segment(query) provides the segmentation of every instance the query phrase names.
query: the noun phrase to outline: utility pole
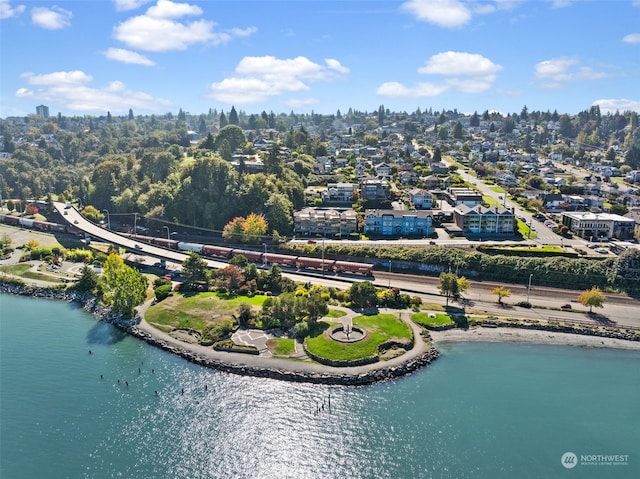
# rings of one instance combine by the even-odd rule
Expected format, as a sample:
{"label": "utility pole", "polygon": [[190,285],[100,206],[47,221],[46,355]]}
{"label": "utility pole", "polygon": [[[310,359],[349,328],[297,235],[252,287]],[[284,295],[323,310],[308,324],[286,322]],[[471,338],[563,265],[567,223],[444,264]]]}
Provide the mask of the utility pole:
{"label": "utility pole", "polygon": [[533,277],[533,274],[530,274],[528,283],[527,294],[527,303],[529,303],[530,293],[532,277]]}

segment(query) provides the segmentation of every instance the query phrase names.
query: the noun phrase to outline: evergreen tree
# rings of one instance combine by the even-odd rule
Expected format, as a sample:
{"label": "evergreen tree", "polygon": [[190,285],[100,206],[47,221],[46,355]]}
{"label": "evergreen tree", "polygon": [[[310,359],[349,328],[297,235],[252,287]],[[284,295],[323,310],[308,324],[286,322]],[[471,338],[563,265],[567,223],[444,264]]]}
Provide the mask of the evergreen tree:
{"label": "evergreen tree", "polygon": [[134,120],[134,116],[133,111],[132,109],[129,109],[128,118],[130,120]]}
{"label": "evergreen tree", "polygon": [[229,123],[226,116],[223,111],[222,111],[220,115],[219,123],[220,128],[222,128],[228,125]]}
{"label": "evergreen tree", "polygon": [[229,121],[228,121],[230,125],[239,125],[239,118],[234,106],[233,105],[229,114]]}

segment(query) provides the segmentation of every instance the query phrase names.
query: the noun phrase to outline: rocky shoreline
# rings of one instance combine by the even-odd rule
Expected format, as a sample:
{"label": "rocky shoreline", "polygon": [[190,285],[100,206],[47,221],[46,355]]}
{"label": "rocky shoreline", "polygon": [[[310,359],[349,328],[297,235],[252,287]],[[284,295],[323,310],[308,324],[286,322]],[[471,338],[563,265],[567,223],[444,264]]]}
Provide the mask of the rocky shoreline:
{"label": "rocky shoreline", "polygon": [[84,310],[94,315],[98,320],[107,322],[150,344],[171,353],[176,354],[195,364],[233,374],[289,381],[333,385],[365,385],[401,377],[409,374],[429,364],[439,356],[439,352],[432,347],[420,355],[397,366],[384,367],[350,375],[347,371],[337,373],[331,372],[297,371],[263,365],[250,365],[215,359],[176,345],[157,337],[138,327],[142,318],[137,316],[130,320],[125,320],[101,305],[93,295],[62,289],[37,287],[19,283],[0,281],[0,293],[3,293],[81,303]]}
{"label": "rocky shoreline", "polygon": [[[140,327],[143,318],[138,314],[130,320],[125,320],[107,308],[101,306],[95,296],[61,288],[38,287],[16,282],[0,281],[0,293],[3,293],[81,303],[83,309],[101,321],[107,322],[151,345],[180,356],[189,362],[228,373],[296,382],[302,382],[332,385],[365,385],[397,378],[407,375],[429,364],[441,354],[432,344],[426,351],[398,365],[375,367],[359,372],[349,372],[347,367],[339,368],[324,365],[316,365],[315,370],[296,370],[283,367],[275,367],[276,359],[262,359],[259,364],[213,358],[211,352],[201,353],[191,347],[162,339],[159,334],[153,334]],[[515,330],[534,330],[558,333],[568,333],[575,336],[590,336],[635,342],[640,341],[640,335],[624,329],[602,328],[590,328],[583,326],[560,326],[521,324],[487,324],[488,329],[499,327]],[[429,332],[424,332],[425,337],[430,339]],[[275,365],[268,365],[271,360]],[[464,340],[461,336],[458,340]]]}

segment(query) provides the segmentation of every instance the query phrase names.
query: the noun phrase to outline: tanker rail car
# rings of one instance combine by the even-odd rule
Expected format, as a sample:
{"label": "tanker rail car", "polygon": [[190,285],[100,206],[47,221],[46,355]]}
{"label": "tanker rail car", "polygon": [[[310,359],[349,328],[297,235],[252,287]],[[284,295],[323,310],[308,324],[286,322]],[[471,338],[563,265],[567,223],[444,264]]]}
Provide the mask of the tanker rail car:
{"label": "tanker rail car", "polygon": [[371,277],[373,269],[373,264],[326,259],[271,253],[266,253],[258,251],[178,241],[169,239],[138,235],[127,234],[128,238],[140,242],[154,245],[168,249],[187,252],[192,251],[209,258],[228,260],[241,254],[253,263],[268,265],[277,265],[283,267],[321,271],[329,271],[337,273],[359,274]]}

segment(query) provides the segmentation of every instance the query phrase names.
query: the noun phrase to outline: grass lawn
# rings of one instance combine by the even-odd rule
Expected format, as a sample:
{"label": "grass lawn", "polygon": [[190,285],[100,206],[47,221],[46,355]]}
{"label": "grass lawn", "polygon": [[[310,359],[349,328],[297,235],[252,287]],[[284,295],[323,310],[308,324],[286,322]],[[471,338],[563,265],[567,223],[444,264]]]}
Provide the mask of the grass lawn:
{"label": "grass lawn", "polygon": [[517,230],[522,236],[525,239],[533,239],[537,238],[537,234],[532,230],[529,227],[526,223],[517,218],[516,217]]}
{"label": "grass lawn", "polygon": [[154,326],[166,331],[176,328],[192,328],[203,333],[205,327],[230,319],[241,303],[246,303],[258,309],[268,296],[253,296],[255,297],[222,295],[212,292],[194,294],[190,293],[185,294],[177,293],[150,307],[145,314],[145,319]]}
{"label": "grass lawn", "polygon": [[28,263],[19,263],[21,264],[6,265],[0,266],[0,271],[5,273],[29,279],[45,281],[49,282],[56,283],[60,282],[60,280],[52,276],[32,271],[29,269],[33,266]]}
{"label": "grass lawn", "polygon": [[328,314],[324,317],[333,318],[338,318],[346,316],[347,313],[345,311],[336,309],[329,309],[329,310]]}
{"label": "grass lawn", "polygon": [[420,325],[428,327],[431,326],[442,326],[455,323],[454,322],[449,315],[441,313],[435,313],[435,317],[429,317],[429,313],[415,313],[410,317],[414,322]]}
{"label": "grass lawn", "polygon": [[267,346],[274,356],[289,356],[295,352],[295,345],[293,339],[285,338],[272,338],[267,341]]}
{"label": "grass lawn", "polygon": [[308,350],[318,356],[329,359],[350,361],[377,355],[379,345],[389,340],[410,341],[412,332],[408,325],[392,314],[379,314],[367,316],[358,316],[353,319],[354,326],[359,326],[367,331],[367,338],[354,343],[342,343],[335,341],[329,337],[328,331],[338,323],[333,323],[323,332],[314,336],[307,337],[305,341]]}
{"label": "grass lawn", "polygon": [[493,185],[495,186],[493,186],[488,187],[493,191],[499,193],[504,193],[505,191],[502,187]]}
{"label": "grass lawn", "polygon": [[488,204],[490,207],[493,206],[501,206],[502,202],[489,195],[483,195],[482,198],[484,203]]}

